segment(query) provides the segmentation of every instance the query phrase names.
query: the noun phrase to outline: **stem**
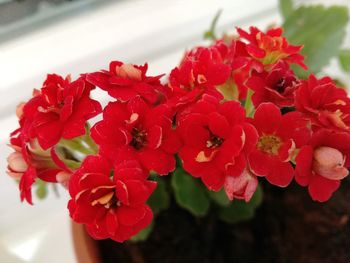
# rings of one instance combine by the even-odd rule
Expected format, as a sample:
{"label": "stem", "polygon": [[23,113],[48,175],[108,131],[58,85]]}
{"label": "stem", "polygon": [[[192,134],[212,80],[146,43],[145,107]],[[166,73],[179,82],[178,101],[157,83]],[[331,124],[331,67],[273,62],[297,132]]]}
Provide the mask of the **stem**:
{"label": "stem", "polygon": [[250,89],[248,89],[246,98],[245,103],[245,108],[247,117],[251,117],[253,113],[253,106],[251,98],[253,94],[253,91]]}
{"label": "stem", "polygon": [[207,39],[215,41],[217,38],[215,32],[216,26],[220,16],[222,12],[221,8],[216,14],[210,26],[210,29],[204,33],[204,39]]}
{"label": "stem", "polygon": [[94,141],[92,139],[90,135],[89,133],[88,135],[88,130],[86,134],[84,137],[85,141],[84,142],[89,146],[92,151],[94,151],[95,155],[98,151],[98,147]]}
{"label": "stem", "polygon": [[[91,147],[87,147],[82,143],[86,141],[84,139],[83,141],[80,137],[70,140],[68,140],[62,139],[59,144],[63,147],[67,149],[72,152],[78,152],[85,155],[95,154],[96,152],[95,150],[90,148]],[[87,143],[85,144],[88,146],[89,146]]]}

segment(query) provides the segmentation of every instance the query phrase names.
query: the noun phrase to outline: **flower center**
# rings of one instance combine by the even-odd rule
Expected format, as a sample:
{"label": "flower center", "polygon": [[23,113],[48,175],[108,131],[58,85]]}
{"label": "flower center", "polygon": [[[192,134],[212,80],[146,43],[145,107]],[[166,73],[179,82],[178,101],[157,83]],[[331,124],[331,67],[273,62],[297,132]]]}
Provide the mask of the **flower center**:
{"label": "flower center", "polygon": [[110,208],[114,208],[118,206],[119,206],[120,201],[116,198],[115,194],[114,193],[112,197],[106,205],[105,203],[105,208],[109,209]]}
{"label": "flower center", "polygon": [[65,104],[64,100],[63,99],[59,101],[58,102],[57,104],[59,108],[62,108]]}
{"label": "flower center", "polygon": [[119,202],[115,195],[116,194],[112,191],[105,195],[95,200],[90,204],[93,206],[94,206],[98,204],[103,205],[106,209],[113,208],[117,207],[119,204]]}
{"label": "flower center", "polygon": [[147,134],[144,130],[134,127],[131,132],[132,138],[130,145],[136,149],[137,150],[141,149],[146,143],[147,135]]}
{"label": "flower center", "polygon": [[280,78],[276,84],[275,88],[277,92],[282,93],[285,91],[286,87],[286,82],[285,78]]}
{"label": "flower center", "polygon": [[214,149],[218,147],[223,143],[223,139],[213,134],[211,134],[209,140],[207,140],[206,144],[207,148],[212,149]]}
{"label": "flower center", "polygon": [[279,137],[272,135],[264,135],[260,137],[257,144],[257,148],[261,151],[262,151],[271,155],[277,155],[278,153],[278,151],[281,145],[281,141]]}

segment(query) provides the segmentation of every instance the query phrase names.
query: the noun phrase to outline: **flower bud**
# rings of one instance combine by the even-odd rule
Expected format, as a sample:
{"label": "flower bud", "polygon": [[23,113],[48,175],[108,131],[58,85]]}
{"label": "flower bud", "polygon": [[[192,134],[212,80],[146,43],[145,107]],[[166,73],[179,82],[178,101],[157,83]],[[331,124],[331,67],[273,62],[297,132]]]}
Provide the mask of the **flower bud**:
{"label": "flower bud", "polygon": [[8,172],[7,170],[8,175],[14,178],[15,179],[19,179],[22,177],[23,173],[27,171],[28,167],[28,166],[24,159],[23,158],[22,154],[19,152],[14,152],[10,154],[7,159],[8,165]]}
{"label": "flower bud", "polygon": [[66,189],[68,186],[69,180],[71,176],[71,174],[67,172],[63,171],[62,171],[58,173],[57,172],[56,179],[58,183],[61,183]]}
{"label": "flower bud", "polygon": [[316,173],[328,179],[333,180],[340,180],[344,178],[349,174],[348,170],[344,167],[345,159],[343,155],[339,150],[329,147],[322,146],[318,148],[314,151],[314,161],[313,168]]}
{"label": "flower bud", "polygon": [[23,102],[19,104],[16,109],[16,115],[19,119],[21,118],[23,114],[23,110],[25,103],[24,104]]}
{"label": "flower bud", "polygon": [[116,74],[120,77],[124,78],[137,80],[141,80],[141,70],[138,69],[131,64],[123,64],[122,66],[116,67]]}
{"label": "flower bud", "polygon": [[230,200],[233,200],[234,198],[238,199],[242,199],[246,201],[248,203],[254,194],[258,185],[258,181],[255,175],[251,173],[248,169],[245,169],[241,175],[237,176],[227,176],[225,181],[224,188],[227,195]]}
{"label": "flower bud", "polygon": [[12,152],[7,159],[8,165],[11,170],[18,172],[24,172],[28,169],[28,165],[27,164],[23,158],[22,154],[19,152]]}

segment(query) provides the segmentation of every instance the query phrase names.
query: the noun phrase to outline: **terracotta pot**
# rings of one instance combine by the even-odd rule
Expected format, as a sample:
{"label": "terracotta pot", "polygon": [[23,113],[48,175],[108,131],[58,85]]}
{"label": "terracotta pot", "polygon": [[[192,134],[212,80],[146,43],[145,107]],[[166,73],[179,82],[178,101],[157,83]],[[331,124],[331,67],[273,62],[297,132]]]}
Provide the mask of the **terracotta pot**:
{"label": "terracotta pot", "polygon": [[99,250],[98,252],[97,242],[90,237],[85,230],[85,228],[83,225],[72,222],[71,226],[72,230],[72,234],[74,249],[77,261],[77,263],[100,263]]}

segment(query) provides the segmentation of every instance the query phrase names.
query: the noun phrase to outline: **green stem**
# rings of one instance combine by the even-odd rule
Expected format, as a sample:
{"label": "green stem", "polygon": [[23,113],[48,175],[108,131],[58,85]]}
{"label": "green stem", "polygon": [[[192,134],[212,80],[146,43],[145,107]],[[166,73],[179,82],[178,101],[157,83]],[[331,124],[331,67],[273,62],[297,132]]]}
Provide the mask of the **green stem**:
{"label": "green stem", "polygon": [[[64,140],[66,139],[61,140],[59,144],[63,147],[72,152],[78,152],[82,154],[87,155],[96,154],[96,150],[95,149],[91,149],[90,146],[83,138],[79,137],[71,140]],[[85,141],[86,145],[84,143]]]}
{"label": "green stem", "polygon": [[247,117],[252,117],[253,111],[253,106],[251,98],[253,94],[253,91],[250,89],[248,89],[246,98],[245,103],[245,108]]}
{"label": "green stem", "polygon": [[85,140],[84,141],[95,154],[97,154],[98,150],[98,146],[96,144],[92,139],[90,135],[88,134],[88,130],[87,133],[84,137]]}

